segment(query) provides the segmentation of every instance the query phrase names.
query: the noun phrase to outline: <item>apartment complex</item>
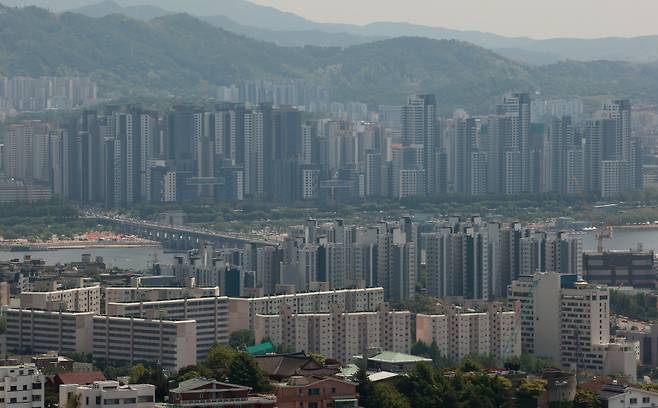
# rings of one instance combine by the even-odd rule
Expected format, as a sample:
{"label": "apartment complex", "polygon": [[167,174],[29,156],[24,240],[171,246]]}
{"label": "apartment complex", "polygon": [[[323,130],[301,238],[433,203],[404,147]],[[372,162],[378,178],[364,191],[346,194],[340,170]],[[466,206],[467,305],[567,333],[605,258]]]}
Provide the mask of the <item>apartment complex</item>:
{"label": "apartment complex", "polygon": [[384,288],[369,288],[367,289],[351,289],[281,295],[253,298],[229,298],[230,326],[230,332],[246,329],[255,331],[256,315],[279,314],[285,306],[290,309],[293,314],[328,313],[335,307],[346,312],[376,311],[384,301]]}
{"label": "apartment complex", "polygon": [[102,316],[90,313],[54,312],[38,310],[7,309],[7,350],[18,353],[38,354],[55,351],[61,354],[72,354],[77,353],[92,354],[95,359],[133,363],[142,361],[159,362],[164,368],[175,370],[195,364],[197,360],[196,347],[196,324],[194,320],[179,321],[155,320]]}
{"label": "apartment complex", "polygon": [[62,290],[43,292],[22,292],[20,295],[20,304],[22,309],[35,309],[51,311],[86,312],[101,313],[101,289],[99,284],[94,286],[84,287]]}
{"label": "apartment complex", "polygon": [[25,365],[7,366],[0,366],[0,408],[11,407],[19,407],[42,408],[45,406],[45,378],[34,364],[23,364]]}
{"label": "apartment complex", "polygon": [[279,315],[257,315],[255,333],[257,343],[268,337],[275,345],[297,351],[304,351],[310,353],[318,353],[346,364],[355,356],[362,354],[369,349],[376,348],[403,353],[409,353],[411,345],[410,327],[411,321],[411,313],[407,311],[390,311],[383,307],[375,312],[343,312],[336,307],[329,313],[293,313],[290,308],[283,309]]}
{"label": "apartment complex", "polygon": [[453,361],[459,361],[470,355],[488,355],[504,361],[509,356],[517,356],[521,354],[521,337],[517,312],[504,310],[501,304],[489,304],[486,311],[478,312],[453,305],[444,306],[444,313],[434,315],[420,314],[416,315],[416,340],[428,345],[436,344],[441,354]]}
{"label": "apartment complex", "polygon": [[198,360],[204,359],[211,347],[215,344],[227,344],[229,339],[229,302],[227,297],[204,297],[200,298],[181,299],[145,302],[121,303],[108,303],[106,312],[108,316],[115,316],[148,319],[162,319],[174,321],[185,321],[192,320],[196,321],[196,351]]}
{"label": "apartment complex", "polygon": [[197,343],[196,339],[198,322],[191,320],[176,321],[104,316],[93,316],[93,355],[94,359],[123,362],[133,364],[140,362],[158,362],[163,368],[176,371],[184,367],[196,364],[197,360]]}
{"label": "apartment complex", "polygon": [[635,381],[637,368],[635,346],[623,339],[611,339],[610,332],[609,292],[607,287],[589,284],[583,281],[573,283],[556,273],[548,273],[522,277],[510,285],[508,302],[520,308],[522,327],[521,332],[524,350],[539,356],[551,358],[555,362],[568,369],[607,374],[622,374]]}
{"label": "apartment complex", "polygon": [[25,309],[8,309],[6,313],[7,317],[7,350],[20,353],[39,354],[55,351],[60,354],[91,353],[92,349],[92,333],[94,313],[56,312],[52,311]]}
{"label": "apartment complex", "polygon": [[81,408],[94,407],[107,407],[152,408],[155,406],[155,386],[150,384],[137,384],[121,385],[116,381],[97,381],[90,385],[67,384],[59,386],[59,407],[66,407],[70,400],[74,398],[78,398],[78,406]]}

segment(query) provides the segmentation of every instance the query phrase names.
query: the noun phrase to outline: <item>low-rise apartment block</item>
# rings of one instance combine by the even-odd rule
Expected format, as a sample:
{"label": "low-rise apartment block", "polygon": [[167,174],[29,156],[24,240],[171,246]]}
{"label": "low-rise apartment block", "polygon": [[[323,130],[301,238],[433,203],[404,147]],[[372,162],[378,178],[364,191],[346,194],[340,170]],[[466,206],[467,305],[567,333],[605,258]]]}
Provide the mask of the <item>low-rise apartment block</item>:
{"label": "low-rise apartment block", "polygon": [[97,381],[90,385],[84,385],[72,384],[60,386],[59,393],[59,407],[65,407],[73,399],[77,400],[77,405],[71,404],[80,408],[97,407],[117,407],[140,408],[153,408],[155,405],[155,386],[150,384],[137,384],[121,385],[116,381]]}
{"label": "low-rise apartment block", "polygon": [[329,313],[334,306],[345,312],[370,312],[378,310],[379,306],[384,303],[384,288],[369,288],[367,289],[351,289],[291,294],[251,298],[229,298],[229,308],[231,316],[230,328],[231,332],[244,329],[255,330],[256,315],[279,314],[284,307],[290,308],[293,313],[303,314],[314,313]]}
{"label": "low-rise apartment block", "polygon": [[35,309],[51,311],[84,312],[88,312],[101,313],[101,289],[99,285],[84,287],[62,290],[42,292],[24,292],[20,294],[20,304],[22,309]]}
{"label": "low-rise apartment block", "polygon": [[195,338],[196,344],[197,359],[201,360],[205,358],[211,347],[215,344],[227,344],[229,339],[229,316],[228,297],[206,297],[204,298],[182,299],[160,301],[125,303],[108,303],[106,312],[108,316],[116,316],[149,319],[161,319],[173,321],[185,321],[192,320],[196,321],[196,334]]}
{"label": "low-rise apartment block", "polygon": [[94,359],[125,362],[131,364],[142,362],[157,362],[165,369],[176,371],[184,367],[197,364],[197,322],[193,320],[179,321],[102,316],[93,316],[93,355]]}
{"label": "low-rise apartment block", "polygon": [[489,355],[503,360],[511,356],[517,356],[521,354],[521,337],[516,312],[504,310],[500,304],[489,304],[486,312],[477,312],[452,305],[445,306],[444,313],[434,315],[418,314],[416,318],[416,340],[429,345],[436,343],[441,355],[453,361],[459,361],[470,355]]}
{"label": "low-rise apartment block", "polygon": [[271,315],[257,314],[255,335],[257,342],[267,338],[275,344],[296,351],[303,351],[311,353],[318,353],[346,364],[355,356],[361,354],[366,350],[375,348],[404,353],[409,353],[411,345],[410,325],[411,313],[407,311],[391,311],[382,307],[376,312],[364,312],[346,313],[336,307],[329,313],[293,313],[290,308],[284,308],[281,314]]}
{"label": "low-rise apartment block", "polygon": [[220,295],[220,291],[219,287],[208,288],[186,287],[108,287],[104,289],[106,304],[113,303],[127,303],[172,300],[190,298],[216,297]]}
{"label": "low-rise apartment block", "polygon": [[48,353],[54,351],[60,354],[70,354],[77,353],[92,354],[94,359],[102,359],[132,363],[139,362],[158,362],[165,368],[173,370],[195,364],[197,360],[196,345],[196,324],[194,320],[181,321],[155,320],[102,316],[91,313],[53,312],[39,310],[9,309],[7,313],[7,347],[9,352],[32,354]]}
{"label": "low-rise apartment block", "polygon": [[45,378],[34,364],[23,364],[25,365],[7,366],[0,366],[0,407],[20,407],[43,408],[45,403]]}
{"label": "low-rise apartment block", "polygon": [[90,312],[85,313],[61,312],[26,309],[8,309],[6,313],[7,319],[7,350],[17,353],[39,354],[54,351],[60,354],[85,353],[92,353],[92,333],[94,313]]}

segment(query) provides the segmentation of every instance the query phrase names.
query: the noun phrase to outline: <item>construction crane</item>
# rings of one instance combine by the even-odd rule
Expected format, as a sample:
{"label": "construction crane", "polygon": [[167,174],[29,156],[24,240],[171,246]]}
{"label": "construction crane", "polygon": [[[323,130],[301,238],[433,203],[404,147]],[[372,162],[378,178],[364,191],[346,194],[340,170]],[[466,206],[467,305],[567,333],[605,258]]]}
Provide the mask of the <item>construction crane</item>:
{"label": "construction crane", "polygon": [[597,241],[597,251],[599,254],[603,253],[604,247],[604,239],[613,239],[613,228],[607,224],[606,226],[601,228],[597,228],[595,232],[595,237]]}
{"label": "construction crane", "polygon": [[574,176],[572,180],[577,190],[583,201],[583,207],[585,208],[587,216],[593,228],[595,228],[594,233],[595,240],[597,241],[597,253],[602,254],[604,250],[604,239],[613,239],[613,228],[608,225],[604,225],[595,221],[593,212],[594,210],[594,206],[588,202],[587,198],[577,178]]}

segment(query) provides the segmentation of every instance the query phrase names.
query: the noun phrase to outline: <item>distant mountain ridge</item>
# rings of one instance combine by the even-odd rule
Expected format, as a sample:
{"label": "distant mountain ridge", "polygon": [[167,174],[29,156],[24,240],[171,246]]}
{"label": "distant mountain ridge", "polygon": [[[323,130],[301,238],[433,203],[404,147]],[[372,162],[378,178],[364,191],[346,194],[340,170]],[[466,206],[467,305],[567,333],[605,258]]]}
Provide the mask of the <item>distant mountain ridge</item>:
{"label": "distant mountain ridge", "polygon": [[359,101],[377,104],[400,104],[413,92],[434,92],[442,109],[447,111],[460,107],[475,113],[489,113],[498,96],[510,90],[542,91],[546,96],[629,97],[658,102],[658,64],[633,64],[621,62],[566,62],[538,67],[515,62],[486,49],[461,41],[406,37],[382,40],[344,48],[332,47],[285,47],[235,34],[185,14],[166,15],[146,22],[116,14],[100,18],[93,18],[74,13],[54,14],[42,9],[32,7],[22,9],[10,8],[0,13],[0,75],[89,75],[98,81],[105,93],[114,91],[124,96],[207,96],[213,85],[227,85],[246,79],[273,80],[295,78],[326,86],[337,101]]}
{"label": "distant mountain ridge", "polygon": [[534,64],[543,64],[566,60],[615,60],[635,62],[658,61],[658,36],[626,38],[576,39],[559,39],[537,40],[520,37],[512,38],[484,32],[456,30],[398,22],[378,22],[362,26],[346,24],[335,24],[317,23],[291,13],[284,12],[271,7],[262,6],[243,0],[170,0],[116,0],[128,8],[125,14],[139,18],[129,7],[146,4],[155,5],[162,11],[187,12],[228,30],[256,39],[271,41],[283,46],[290,45],[350,46],[383,39],[404,36],[416,36],[437,39],[454,39],[470,42],[516,60]]}
{"label": "distant mountain ridge", "polygon": [[383,39],[404,36],[418,36],[436,39],[454,39],[470,42],[492,50],[511,59],[538,65],[567,60],[614,60],[634,62],[649,62],[658,61],[658,36],[627,38],[576,39],[565,38],[541,40],[520,37],[512,38],[484,32],[457,30],[424,26],[401,22],[378,22],[362,26],[346,24],[332,24],[318,23],[291,13],[241,0],[115,0],[117,5],[125,9],[121,12],[115,10],[108,12],[107,6],[103,0],[3,0],[6,5],[18,5],[35,4],[57,12],[73,10],[94,17],[117,13],[145,20],[171,13],[186,12],[227,30],[255,39],[272,42],[286,46],[299,46],[308,45],[345,47]]}

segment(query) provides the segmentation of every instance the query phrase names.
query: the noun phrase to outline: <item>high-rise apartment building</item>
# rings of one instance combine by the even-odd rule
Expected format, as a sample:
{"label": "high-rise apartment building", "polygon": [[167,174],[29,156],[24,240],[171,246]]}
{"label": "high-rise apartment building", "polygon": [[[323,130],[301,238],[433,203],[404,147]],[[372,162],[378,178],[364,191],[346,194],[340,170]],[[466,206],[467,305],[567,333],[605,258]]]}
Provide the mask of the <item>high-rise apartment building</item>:
{"label": "high-rise apartment building", "polygon": [[416,340],[427,345],[436,344],[441,355],[453,361],[460,361],[470,355],[486,355],[504,360],[512,356],[517,356],[521,354],[521,333],[519,329],[520,325],[515,311],[504,310],[500,304],[489,304],[486,310],[479,312],[452,305],[446,305],[442,314],[418,314],[416,318]]}

